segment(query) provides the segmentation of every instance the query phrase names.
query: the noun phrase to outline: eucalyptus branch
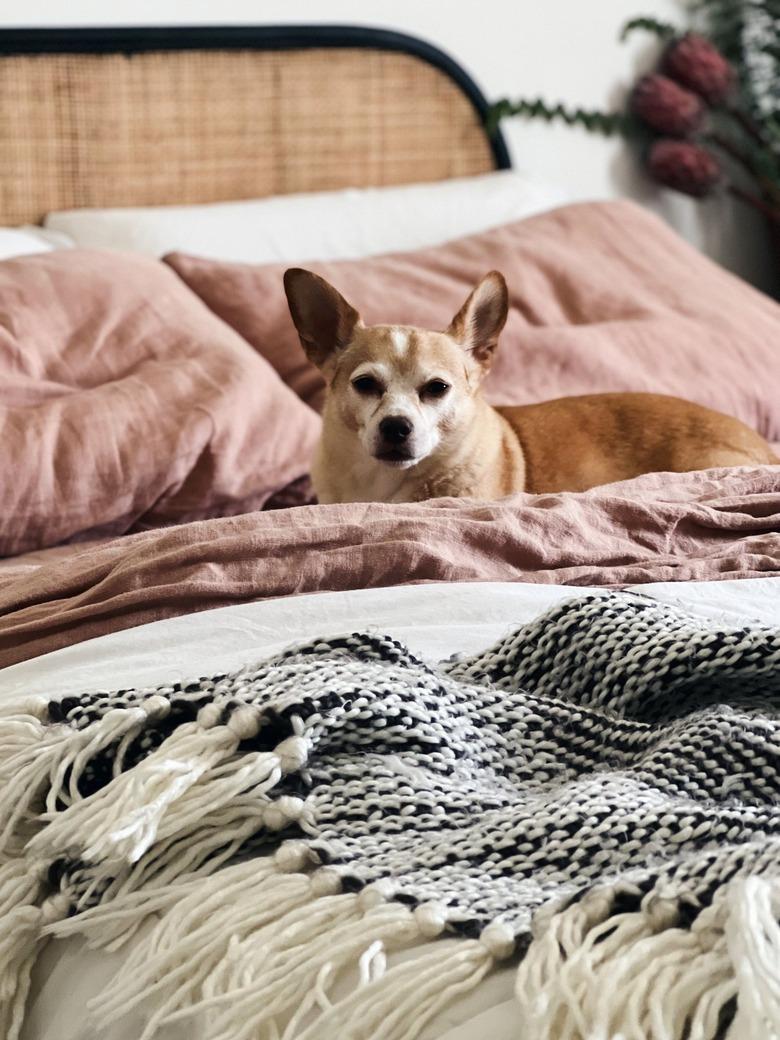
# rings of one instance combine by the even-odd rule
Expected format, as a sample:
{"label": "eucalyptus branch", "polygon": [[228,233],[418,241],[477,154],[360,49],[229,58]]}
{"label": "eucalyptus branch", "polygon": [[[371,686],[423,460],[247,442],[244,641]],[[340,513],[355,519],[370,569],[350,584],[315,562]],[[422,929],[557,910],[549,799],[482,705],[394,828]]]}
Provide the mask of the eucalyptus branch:
{"label": "eucalyptus branch", "polygon": [[636,131],[636,123],[631,116],[620,113],[606,113],[595,110],[587,110],[579,107],[569,108],[560,103],[550,106],[541,97],[533,100],[522,99],[515,101],[501,99],[490,108],[487,119],[487,127],[490,132],[496,128],[501,119],[511,116],[522,116],[528,118],[540,118],[549,123],[559,121],[571,126],[580,125],[590,132],[598,132],[606,136],[612,136],[616,134],[631,135]]}
{"label": "eucalyptus branch", "polygon": [[674,26],[651,17],[637,17],[627,22],[623,27],[620,34],[620,40],[625,41],[632,32],[640,30],[652,33],[661,39],[669,39],[676,35],[678,30]]}

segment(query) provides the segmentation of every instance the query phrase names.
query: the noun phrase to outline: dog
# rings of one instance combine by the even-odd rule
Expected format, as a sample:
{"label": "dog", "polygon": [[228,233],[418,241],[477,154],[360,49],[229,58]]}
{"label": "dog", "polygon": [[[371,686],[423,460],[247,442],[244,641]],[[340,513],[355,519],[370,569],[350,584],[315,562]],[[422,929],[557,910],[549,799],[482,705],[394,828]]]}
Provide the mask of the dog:
{"label": "dog", "polygon": [[578,491],[651,472],[691,470],[778,462],[766,441],[739,420],[679,398],[647,393],[609,393],[569,397],[516,407],[491,407],[483,398],[480,385],[493,360],[508,312],[508,293],[503,275],[493,270],[478,283],[444,332],[397,325],[365,326],[356,310],[326,281],[312,272],[292,267],[283,276],[291,316],[306,355],[323,374],[327,385],[322,434],[312,465],[312,482],[320,503],[368,501],[410,502],[439,497],[497,499],[522,490],[535,493]]}

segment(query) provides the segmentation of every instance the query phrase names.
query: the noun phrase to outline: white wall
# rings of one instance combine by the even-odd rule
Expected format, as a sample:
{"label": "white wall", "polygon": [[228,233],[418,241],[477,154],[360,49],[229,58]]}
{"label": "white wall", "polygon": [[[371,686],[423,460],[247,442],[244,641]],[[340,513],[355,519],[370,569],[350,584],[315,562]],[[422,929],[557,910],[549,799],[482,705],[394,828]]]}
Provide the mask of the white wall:
{"label": "white wall", "polygon": [[[618,31],[625,20],[637,14],[652,14],[661,19],[680,20],[683,4],[677,0],[397,0],[139,0],[0,0],[0,26],[335,22],[374,25],[403,30],[426,38],[450,53],[469,70],[489,97],[537,95],[593,107],[609,107],[620,99],[638,71],[651,64],[655,43],[640,33],[625,44],[618,43]],[[702,206],[670,193],[656,191],[641,174],[632,155],[622,142],[592,137],[581,130],[515,120],[504,124],[515,165],[538,178],[553,180],[568,187],[578,199],[630,193],[666,216],[681,232],[715,258],[764,287],[770,287],[774,274],[763,224],[729,200],[712,201]]]}

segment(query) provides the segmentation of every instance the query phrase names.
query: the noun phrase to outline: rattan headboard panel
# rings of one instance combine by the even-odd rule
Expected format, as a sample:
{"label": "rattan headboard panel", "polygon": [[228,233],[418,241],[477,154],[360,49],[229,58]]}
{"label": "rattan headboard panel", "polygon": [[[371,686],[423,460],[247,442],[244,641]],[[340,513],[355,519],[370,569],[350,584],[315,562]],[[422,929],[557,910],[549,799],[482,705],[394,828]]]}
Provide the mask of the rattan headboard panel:
{"label": "rattan headboard panel", "polygon": [[329,47],[298,49],[164,49],[135,53],[75,53],[7,54],[0,57],[0,223],[38,222],[47,211],[70,208],[199,203],[350,186],[388,185],[474,174],[496,168],[495,142],[489,141],[473,102],[446,72],[411,54],[368,47]]}

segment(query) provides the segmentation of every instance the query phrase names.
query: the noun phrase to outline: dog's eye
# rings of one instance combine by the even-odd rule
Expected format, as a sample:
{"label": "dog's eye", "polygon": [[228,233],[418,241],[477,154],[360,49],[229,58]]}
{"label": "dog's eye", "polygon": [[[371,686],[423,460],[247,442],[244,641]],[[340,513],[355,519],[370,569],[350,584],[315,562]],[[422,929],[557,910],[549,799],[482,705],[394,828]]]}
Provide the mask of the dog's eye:
{"label": "dog's eye", "polygon": [[374,377],[366,375],[358,377],[352,381],[352,385],[357,392],[362,395],[380,395],[384,392],[381,384]]}
{"label": "dog's eye", "polygon": [[438,379],[434,379],[425,384],[420,390],[420,397],[439,398],[444,396],[451,387],[443,381]]}

